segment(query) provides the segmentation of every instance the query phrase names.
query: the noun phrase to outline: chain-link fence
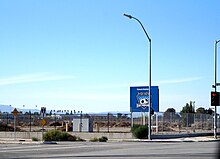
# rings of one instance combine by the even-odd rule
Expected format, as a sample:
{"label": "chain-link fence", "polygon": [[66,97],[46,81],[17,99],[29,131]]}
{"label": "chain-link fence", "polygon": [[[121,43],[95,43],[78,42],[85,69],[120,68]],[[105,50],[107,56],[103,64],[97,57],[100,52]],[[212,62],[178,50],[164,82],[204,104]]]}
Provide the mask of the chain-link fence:
{"label": "chain-link fence", "polygon": [[[44,117],[45,123],[42,119],[42,116],[37,113],[32,113],[18,114],[15,121],[13,114],[4,113],[0,115],[0,131],[14,131],[14,126],[16,126],[16,131],[25,131],[29,132],[40,131],[43,129],[46,131],[53,129],[64,131],[89,132],[130,132],[132,124],[148,124],[148,118],[147,113],[143,114],[139,113],[126,114],[122,113],[112,114],[113,113],[101,114],[52,114],[48,114]],[[152,134],[163,134],[186,133],[191,133],[212,132],[213,130],[214,121],[213,115],[205,114],[189,114],[169,113],[155,113],[152,117]],[[217,121],[218,132],[220,126],[219,115]]]}
{"label": "chain-link fence", "polygon": [[[154,115],[152,121],[153,121],[153,125],[157,126],[157,132],[154,128],[154,133],[164,133],[168,134],[179,133],[198,133],[209,132],[213,132],[214,122],[214,116],[209,114],[186,113],[182,114],[178,113],[159,113],[158,115]],[[217,126],[219,131],[220,124],[220,121],[218,117],[217,122]]]}

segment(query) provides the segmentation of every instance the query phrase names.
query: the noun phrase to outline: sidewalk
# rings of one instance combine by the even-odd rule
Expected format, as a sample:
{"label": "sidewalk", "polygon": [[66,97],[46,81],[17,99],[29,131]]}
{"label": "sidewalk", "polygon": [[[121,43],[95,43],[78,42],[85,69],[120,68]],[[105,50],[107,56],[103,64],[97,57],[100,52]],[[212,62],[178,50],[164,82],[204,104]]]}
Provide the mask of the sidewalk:
{"label": "sidewalk", "polygon": [[40,144],[43,142],[41,141],[33,141],[30,139],[25,139],[15,138],[17,139],[11,138],[0,138],[0,144]]}
{"label": "sidewalk", "polygon": [[[109,139],[108,142],[220,142],[220,138],[216,139],[210,136],[211,137],[187,137],[181,138],[163,139],[154,139],[150,140],[146,139]],[[44,142],[40,141],[33,141],[30,139],[17,139],[15,140],[11,138],[0,138],[0,144],[41,144]],[[89,142],[89,140],[86,141]],[[58,141],[57,143],[59,143]]]}
{"label": "sidewalk", "polygon": [[154,139],[150,140],[146,139],[133,139],[121,140],[124,141],[128,141],[133,142],[131,141],[136,142],[134,141],[139,142],[220,142],[220,138],[216,139],[215,139],[212,137],[182,137],[184,138],[179,138],[163,139]]}

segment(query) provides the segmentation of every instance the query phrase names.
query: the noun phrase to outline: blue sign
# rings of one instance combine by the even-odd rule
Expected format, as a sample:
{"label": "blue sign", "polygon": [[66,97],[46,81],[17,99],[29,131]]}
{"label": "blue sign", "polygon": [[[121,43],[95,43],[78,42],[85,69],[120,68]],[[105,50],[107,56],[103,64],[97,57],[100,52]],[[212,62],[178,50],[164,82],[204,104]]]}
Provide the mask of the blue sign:
{"label": "blue sign", "polygon": [[[130,87],[130,112],[148,112],[149,110],[149,86],[142,86],[138,87]],[[155,112],[159,112],[159,90],[158,86],[151,86],[151,107]]]}

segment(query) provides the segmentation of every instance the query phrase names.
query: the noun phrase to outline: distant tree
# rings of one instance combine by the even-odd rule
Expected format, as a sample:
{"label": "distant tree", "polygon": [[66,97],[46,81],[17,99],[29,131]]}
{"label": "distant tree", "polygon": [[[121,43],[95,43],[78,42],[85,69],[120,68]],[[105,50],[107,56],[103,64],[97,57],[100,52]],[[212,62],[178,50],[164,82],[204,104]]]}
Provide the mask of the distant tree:
{"label": "distant tree", "polygon": [[85,115],[84,113],[84,118],[90,118],[90,115],[86,113]]}
{"label": "distant tree", "polygon": [[27,115],[31,114],[28,112],[23,113],[26,115]]}
{"label": "distant tree", "polygon": [[182,117],[182,125],[185,126],[190,127],[194,122],[194,117],[195,109],[193,105],[193,103],[191,100],[188,104],[187,102],[186,104],[182,109],[180,113],[181,113]]}
{"label": "distant tree", "polygon": [[192,103],[194,102],[190,101],[190,103],[186,103],[186,105],[182,108],[181,113],[195,113],[195,109]]}
{"label": "distant tree", "polygon": [[172,113],[176,113],[176,110],[173,108],[169,108],[164,112],[166,113],[167,112]]}
{"label": "distant tree", "polygon": [[34,112],[34,115],[39,115],[39,112]]}
{"label": "distant tree", "polygon": [[168,108],[164,113],[164,120],[167,121],[172,122],[175,118],[176,110],[173,108]]}
{"label": "distant tree", "polygon": [[202,108],[204,107],[199,107],[196,111],[196,113],[204,114],[208,114],[211,115],[215,112],[210,108],[208,109]]}
{"label": "distant tree", "polygon": [[211,108],[210,108],[206,110],[206,114],[208,114],[212,115],[214,112]]}
{"label": "distant tree", "polygon": [[122,118],[122,113],[117,113],[117,118]]}
{"label": "distant tree", "polygon": [[127,119],[128,118],[128,114],[123,114],[122,117],[123,119]]}
{"label": "distant tree", "polygon": [[199,107],[196,111],[196,113],[205,114],[206,114],[206,112],[205,108],[201,107]]}

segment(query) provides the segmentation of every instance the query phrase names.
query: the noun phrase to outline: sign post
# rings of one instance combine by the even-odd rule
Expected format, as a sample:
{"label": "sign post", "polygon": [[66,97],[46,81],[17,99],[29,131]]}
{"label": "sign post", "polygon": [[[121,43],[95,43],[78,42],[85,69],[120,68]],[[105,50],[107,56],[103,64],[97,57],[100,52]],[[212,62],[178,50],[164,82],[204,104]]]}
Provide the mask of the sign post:
{"label": "sign post", "polygon": [[46,124],[46,120],[44,118],[41,120],[42,130],[42,140],[43,142],[44,134],[44,125]]}
{"label": "sign post", "polygon": [[44,116],[46,112],[46,107],[41,107],[41,111],[42,117],[43,117],[41,121],[42,129],[42,142],[44,138],[44,126],[46,123],[46,119],[45,121]]}
{"label": "sign post", "polygon": [[19,113],[15,107],[13,111],[12,112],[12,113],[14,117],[14,140],[16,140],[16,117],[18,114]]}

